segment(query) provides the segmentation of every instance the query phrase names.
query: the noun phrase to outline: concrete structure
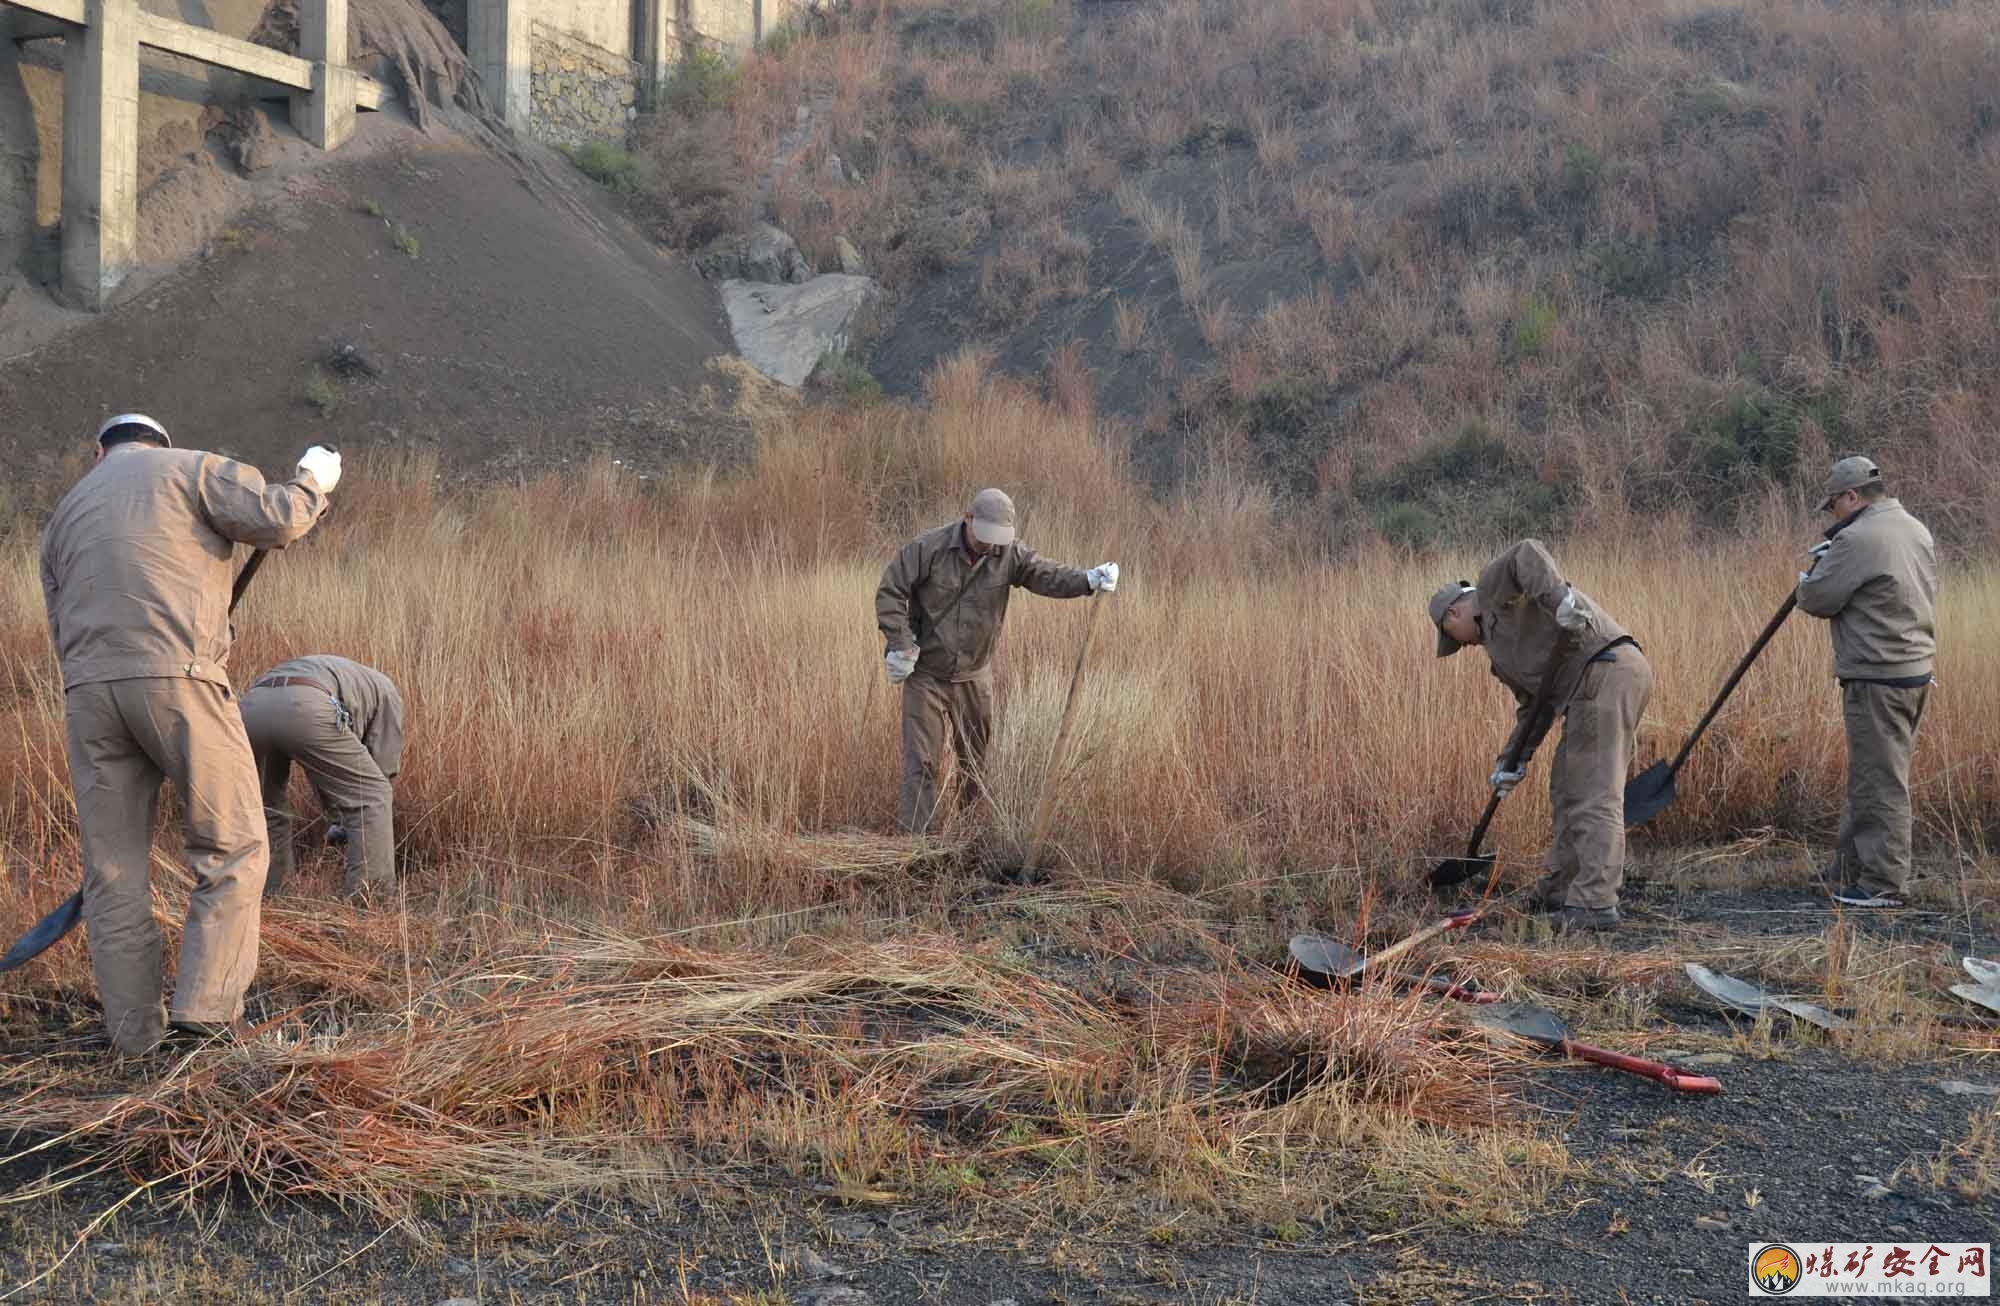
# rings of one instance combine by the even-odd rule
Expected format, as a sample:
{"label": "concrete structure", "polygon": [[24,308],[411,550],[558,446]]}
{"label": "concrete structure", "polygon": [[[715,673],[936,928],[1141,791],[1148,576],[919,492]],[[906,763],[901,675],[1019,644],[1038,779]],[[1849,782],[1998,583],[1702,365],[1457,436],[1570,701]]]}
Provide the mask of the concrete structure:
{"label": "concrete structure", "polygon": [[[779,23],[810,6],[811,0],[468,0],[467,51],[495,109],[514,130],[560,144],[622,135],[623,127],[680,61],[699,49],[726,55],[751,50]],[[630,112],[605,113],[610,106]]]}
{"label": "concrete structure", "polygon": [[147,11],[135,0],[7,0],[15,41],[60,37],[63,41],[60,203],[62,284],[66,296],[81,307],[100,311],[134,265],[139,173],[139,79],[142,48],[162,52],[283,88],[292,94],[292,121],[302,136],[322,148],[336,148],[351,133],[357,108],[380,108],[385,88],[347,66],[347,0],[300,0],[301,56],[296,56]]}

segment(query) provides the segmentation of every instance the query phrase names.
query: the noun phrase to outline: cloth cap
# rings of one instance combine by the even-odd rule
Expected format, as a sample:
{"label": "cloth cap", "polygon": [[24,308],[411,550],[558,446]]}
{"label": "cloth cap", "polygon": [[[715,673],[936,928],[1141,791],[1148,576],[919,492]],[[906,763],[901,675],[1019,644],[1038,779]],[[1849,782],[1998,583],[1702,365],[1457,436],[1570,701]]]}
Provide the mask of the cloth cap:
{"label": "cloth cap", "polygon": [[1881,478],[1880,470],[1872,460],[1864,456],[1851,456],[1838,461],[1833,465],[1823,488],[1823,499],[1819,509],[1826,512],[1831,506],[1833,499],[1845,492],[1871,484],[1880,484]]}
{"label": "cloth cap", "polygon": [[1010,496],[996,488],[988,488],[977,493],[972,500],[969,515],[971,533],[983,543],[995,547],[1006,547],[1015,539],[1015,508]]}
{"label": "cloth cap", "polygon": [[146,415],[137,413],[129,413],[112,417],[101,425],[96,436],[97,443],[102,444],[105,436],[121,426],[134,425],[147,429],[157,435],[168,447],[172,447],[172,441],[167,431],[158,422]]}
{"label": "cloth cap", "polygon": [[1429,600],[1428,609],[1431,620],[1438,627],[1437,657],[1444,657],[1455,653],[1462,645],[1444,631],[1443,622],[1448,609],[1461,598],[1476,592],[1475,587],[1462,579],[1442,586]]}

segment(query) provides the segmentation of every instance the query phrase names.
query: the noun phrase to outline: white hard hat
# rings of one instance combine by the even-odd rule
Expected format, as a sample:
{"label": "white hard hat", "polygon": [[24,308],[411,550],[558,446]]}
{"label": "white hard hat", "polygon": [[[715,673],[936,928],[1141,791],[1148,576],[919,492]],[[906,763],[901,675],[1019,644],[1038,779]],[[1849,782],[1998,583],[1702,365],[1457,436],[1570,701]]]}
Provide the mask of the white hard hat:
{"label": "white hard hat", "polygon": [[101,444],[108,433],[121,426],[134,425],[145,428],[156,434],[168,447],[172,446],[171,438],[165,428],[149,416],[138,413],[129,413],[112,417],[103,423],[97,433],[96,439]]}

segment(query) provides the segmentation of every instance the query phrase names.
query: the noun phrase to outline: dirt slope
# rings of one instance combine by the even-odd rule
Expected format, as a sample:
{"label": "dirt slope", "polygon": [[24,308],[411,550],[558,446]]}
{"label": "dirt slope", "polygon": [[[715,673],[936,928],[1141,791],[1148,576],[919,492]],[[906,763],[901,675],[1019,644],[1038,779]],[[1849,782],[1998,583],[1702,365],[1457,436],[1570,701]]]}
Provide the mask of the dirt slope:
{"label": "dirt slope", "polygon": [[[109,313],[0,366],[0,434],[27,480],[61,482],[75,470],[64,465],[104,414],[140,408],[160,418],[185,443],[229,452],[279,470],[310,440],[334,440],[348,449],[435,445],[448,472],[476,474],[571,459],[599,449],[645,468],[694,451],[702,436],[686,421],[687,398],[720,379],[704,365],[731,345],[712,292],[684,262],[661,254],[612,213],[560,159],[534,150],[508,158],[438,130],[426,136],[382,115],[354,157],[293,178],[283,194],[244,215],[183,270]],[[366,365],[336,363],[339,346],[350,344]]]}

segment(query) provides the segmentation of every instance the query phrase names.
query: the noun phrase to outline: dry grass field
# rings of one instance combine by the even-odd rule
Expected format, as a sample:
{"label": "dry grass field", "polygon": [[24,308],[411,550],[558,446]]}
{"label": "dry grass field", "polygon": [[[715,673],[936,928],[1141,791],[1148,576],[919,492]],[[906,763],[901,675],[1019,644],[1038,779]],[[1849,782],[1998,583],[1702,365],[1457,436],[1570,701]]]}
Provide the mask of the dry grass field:
{"label": "dry grass field", "polygon": [[[1423,918],[1420,871],[1463,839],[1512,709],[1476,654],[1436,661],[1421,603],[1438,581],[1475,571],[1480,555],[1408,556],[1382,545],[1335,557],[1250,486],[1206,482],[1163,504],[1135,490],[1104,430],[965,358],[938,377],[928,411],[882,405],[767,415],[754,468],[649,487],[607,466],[581,479],[446,493],[423,466],[357,464],[324,528],[268,566],[239,614],[238,680],[296,652],[335,648],[386,669],[411,703],[411,747],[397,792],[403,901],[365,913],[326,900],[339,876],[329,853],[309,854],[299,895],[267,910],[256,1041],[112,1065],[95,1035],[80,940],[0,983],[2,1129],[61,1158],[21,1199],[116,1175],[148,1202],[231,1187],[262,1201],[330,1196],[392,1218],[439,1199],[605,1193],[676,1182],[973,1206],[996,1220],[1057,1218],[1143,1231],[1169,1219],[1275,1228],[1313,1220],[1511,1226],[1531,1218],[1572,1167],[1560,1142],[1520,1112],[1520,1057],[1471,1041],[1452,1010],[1379,987],[1337,998],[1290,988],[1272,968],[1297,927],[1381,941]],[[1022,597],[999,660],[1003,719],[992,805],[931,841],[892,836],[897,713],[872,628],[872,586],[891,546],[990,479],[1015,490],[1030,541],[1056,557],[1125,564],[1085,676],[1080,728],[1059,774],[1051,884],[1001,890],[980,873],[1018,859],[1086,611]],[[1952,963],[1936,946],[1857,935],[1837,921],[1760,951],[1712,929],[1624,951],[1590,939],[1552,945],[1518,922],[1448,954],[1515,994],[1541,995],[1641,1046],[1685,959],[1860,1006],[1853,1046],[1896,1061],[1947,1047],[1934,981]],[[1798,882],[1836,815],[1842,746],[1824,633],[1803,622],[1783,633],[1684,778],[1681,802],[1639,848],[1692,874]],[[1786,588],[1810,528],[1777,498],[1759,535],[1711,537],[1674,518],[1554,542],[1562,565],[1646,644],[1663,686],[1646,726],[1656,752],[1672,746]],[[2000,729],[1994,573],[1966,562],[1946,575],[1939,690],[1918,760],[1925,903],[1968,922],[1992,908]],[[74,885],[74,828],[30,543],[10,546],[3,616],[8,711],[0,831],[10,885],[0,929],[11,937]],[[1531,787],[1506,804],[1496,833],[1508,885],[1530,878],[1547,802]],[[157,877],[162,921],[176,929],[186,886],[165,828]]]}

